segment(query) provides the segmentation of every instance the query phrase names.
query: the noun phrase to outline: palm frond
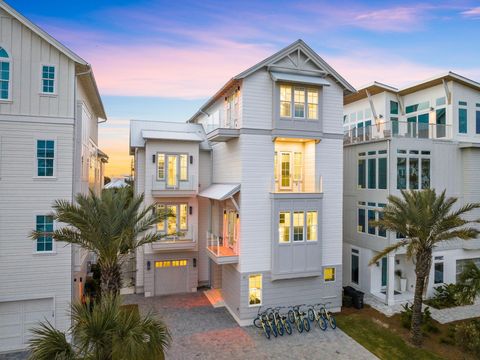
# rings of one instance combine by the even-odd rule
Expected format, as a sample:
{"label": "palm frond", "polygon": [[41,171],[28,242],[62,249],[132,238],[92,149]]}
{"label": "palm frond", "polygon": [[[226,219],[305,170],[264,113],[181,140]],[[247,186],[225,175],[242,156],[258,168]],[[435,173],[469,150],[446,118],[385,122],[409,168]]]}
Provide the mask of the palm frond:
{"label": "palm frond", "polygon": [[39,325],[31,330],[33,336],[29,343],[29,353],[30,351],[29,360],[76,360],[77,358],[74,350],[71,344],[67,340],[65,334],[54,328],[50,322],[46,321],[47,322],[39,324]]}

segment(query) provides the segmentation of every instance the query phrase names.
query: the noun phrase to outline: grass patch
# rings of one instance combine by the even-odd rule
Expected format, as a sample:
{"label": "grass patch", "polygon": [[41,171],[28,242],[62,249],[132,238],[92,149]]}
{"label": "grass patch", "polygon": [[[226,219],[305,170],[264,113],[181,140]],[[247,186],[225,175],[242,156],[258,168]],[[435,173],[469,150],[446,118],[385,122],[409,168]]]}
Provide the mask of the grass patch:
{"label": "grass patch", "polygon": [[381,359],[409,359],[413,360],[440,359],[444,359],[427,350],[415,348],[406,343],[401,336],[389,330],[388,325],[383,323],[378,320],[364,317],[360,313],[356,313],[346,315],[340,314],[336,317],[339,328],[375,355]]}

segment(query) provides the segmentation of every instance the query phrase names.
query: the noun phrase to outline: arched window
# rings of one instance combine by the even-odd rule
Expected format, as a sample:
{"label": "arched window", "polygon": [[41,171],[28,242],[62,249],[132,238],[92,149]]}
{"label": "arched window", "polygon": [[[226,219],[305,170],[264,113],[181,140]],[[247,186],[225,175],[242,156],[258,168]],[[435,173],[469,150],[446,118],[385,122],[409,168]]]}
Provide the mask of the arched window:
{"label": "arched window", "polygon": [[7,52],[4,48],[0,47],[0,100],[8,100],[10,95],[9,93],[10,85],[10,63],[9,56]]}

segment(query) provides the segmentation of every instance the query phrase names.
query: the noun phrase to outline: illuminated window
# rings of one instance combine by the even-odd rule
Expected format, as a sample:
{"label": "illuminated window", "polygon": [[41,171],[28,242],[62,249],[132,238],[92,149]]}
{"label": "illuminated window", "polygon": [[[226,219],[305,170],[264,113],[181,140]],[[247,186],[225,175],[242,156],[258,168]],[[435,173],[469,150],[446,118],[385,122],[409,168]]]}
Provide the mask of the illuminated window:
{"label": "illuminated window", "polygon": [[177,182],[178,178],[176,177],[178,176],[177,171],[177,162],[178,156],[176,155],[167,155],[167,186],[170,187],[177,187]]}
{"label": "illuminated window", "polygon": [[45,93],[51,94],[55,93],[55,66],[43,65],[42,68],[42,92]]}
{"label": "illuminated window", "polygon": [[294,161],[293,168],[294,166],[293,177],[294,181],[300,181],[302,180],[303,160],[303,154],[300,152],[295,152],[294,155]]}
{"label": "illuminated window", "polygon": [[[165,230],[165,222],[164,220],[157,222],[157,231],[162,232],[166,231]],[[165,209],[165,205],[159,204],[161,205],[157,205],[157,210],[158,214],[162,215],[164,214],[166,210]]]}
{"label": "illuminated window", "polygon": [[294,88],[294,117],[299,118],[304,118],[305,116],[305,89],[303,88]]}
{"label": "illuminated window", "polygon": [[318,218],[318,216],[317,211],[308,211],[307,214],[307,241],[316,241],[317,239]]}
{"label": "illuminated window", "polygon": [[188,179],[188,155],[184,154],[180,155],[180,180],[183,181],[187,181]]}
{"label": "illuminated window", "polygon": [[281,155],[281,188],[290,188],[291,186],[291,153],[287,152],[282,152]]}
{"label": "illuminated window", "polygon": [[180,222],[179,220],[180,225],[180,227],[179,225],[180,230],[186,230],[187,228],[187,204],[181,204],[179,205],[180,211]]}
{"label": "illuminated window", "polygon": [[260,274],[256,275],[250,275],[249,278],[249,306],[254,306],[261,305],[262,303],[262,276],[263,275]]}
{"label": "illuminated window", "polygon": [[324,268],[324,281],[327,282],[331,282],[335,281],[335,268],[331,267],[326,267],[328,268]]}
{"label": "illuminated window", "polygon": [[165,178],[165,154],[159,153],[157,155],[157,175],[159,180],[164,180]]}
{"label": "illuminated window", "polygon": [[282,243],[286,243],[290,242],[290,212],[280,212],[279,217],[279,242]]}
{"label": "illuminated window", "polygon": [[179,260],[175,260],[157,261],[155,263],[155,267],[158,268],[178,267],[183,267],[187,266],[187,260],[183,259]]}
{"label": "illuminated window", "polygon": [[314,89],[308,89],[307,95],[308,97],[308,118],[311,119],[317,119],[318,117],[318,91]]}
{"label": "illuminated window", "polygon": [[291,109],[292,91],[290,86],[283,85],[281,86],[280,87],[280,116],[283,117],[290,117],[292,116]]}
{"label": "illuminated window", "polygon": [[157,231],[166,233],[169,238],[178,237],[178,231],[183,232],[188,230],[188,204],[157,204],[157,211],[160,213],[164,213],[166,212],[171,215],[157,223]]}
{"label": "illuminated window", "polygon": [[304,239],[304,212],[302,211],[297,212],[296,210],[293,215],[293,241],[303,241]]}

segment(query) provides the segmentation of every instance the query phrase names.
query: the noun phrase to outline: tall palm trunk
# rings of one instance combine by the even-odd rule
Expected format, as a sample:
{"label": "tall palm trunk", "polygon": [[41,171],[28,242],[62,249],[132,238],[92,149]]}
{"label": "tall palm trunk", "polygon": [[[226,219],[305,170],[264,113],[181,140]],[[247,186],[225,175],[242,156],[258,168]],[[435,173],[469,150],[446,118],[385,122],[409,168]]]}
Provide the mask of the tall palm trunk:
{"label": "tall palm trunk", "polygon": [[416,281],[414,299],[412,311],[412,315],[411,332],[410,332],[412,344],[418,347],[422,345],[422,332],[421,328],[422,322],[422,316],[423,294],[425,286],[425,283],[429,273],[431,265],[431,251],[426,251],[417,253],[416,260],[417,260],[416,267]]}
{"label": "tall palm trunk", "polygon": [[100,261],[101,279],[100,277],[101,285],[101,295],[107,294],[118,295],[120,291],[121,285],[121,276],[120,265],[116,263],[110,264],[102,264]]}

